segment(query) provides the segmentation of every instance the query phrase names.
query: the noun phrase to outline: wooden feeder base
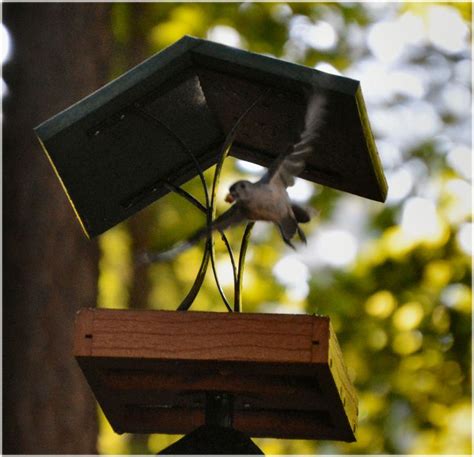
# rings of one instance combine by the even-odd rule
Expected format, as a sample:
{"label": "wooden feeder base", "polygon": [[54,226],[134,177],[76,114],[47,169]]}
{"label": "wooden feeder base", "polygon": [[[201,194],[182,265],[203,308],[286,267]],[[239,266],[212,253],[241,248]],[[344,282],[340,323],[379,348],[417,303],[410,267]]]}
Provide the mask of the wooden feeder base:
{"label": "wooden feeder base", "polygon": [[267,437],[353,441],[357,418],[357,398],[346,371],[338,344],[328,318],[318,316],[228,313],[84,309],[77,313],[74,354],[106,416],[117,433],[150,433],[187,434],[205,424],[206,394],[220,392],[233,398],[233,428],[252,437]]}

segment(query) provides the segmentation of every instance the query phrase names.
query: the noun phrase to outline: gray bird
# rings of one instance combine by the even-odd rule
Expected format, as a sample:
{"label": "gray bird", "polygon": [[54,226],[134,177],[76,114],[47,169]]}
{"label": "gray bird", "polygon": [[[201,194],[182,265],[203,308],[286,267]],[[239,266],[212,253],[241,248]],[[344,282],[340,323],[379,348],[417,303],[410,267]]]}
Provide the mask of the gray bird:
{"label": "gray bird", "polygon": [[306,236],[298,224],[309,222],[310,216],[304,208],[291,201],[286,188],[294,185],[296,176],[305,168],[307,158],[313,153],[316,140],[318,139],[325,111],[326,100],[321,94],[315,94],[310,97],[305,116],[305,125],[298,142],[291,147],[287,152],[279,156],[260,180],[254,183],[246,180],[237,181],[230,188],[225,201],[234,205],[213,221],[211,228],[204,227],[188,239],[167,251],[143,254],[140,260],[144,263],[169,260],[195,244],[201,239],[206,237],[210,229],[221,231],[229,227],[247,221],[264,221],[273,222],[279,229],[284,242],[295,250],[291,240],[297,233],[302,241],[306,243]]}

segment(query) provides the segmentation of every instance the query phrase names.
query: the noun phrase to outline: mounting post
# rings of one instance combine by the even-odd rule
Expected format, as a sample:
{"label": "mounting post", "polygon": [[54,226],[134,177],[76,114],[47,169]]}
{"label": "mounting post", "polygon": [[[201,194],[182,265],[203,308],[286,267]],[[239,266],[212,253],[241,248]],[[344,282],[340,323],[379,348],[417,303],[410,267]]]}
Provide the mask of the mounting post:
{"label": "mounting post", "polygon": [[204,424],[175,443],[159,452],[158,455],[169,454],[167,455],[185,454],[231,454],[263,455],[263,453],[253,442],[249,436],[233,428],[233,416],[234,398],[232,394],[221,392],[206,392],[205,397],[205,422]]}
{"label": "mounting post", "polygon": [[234,400],[232,395],[227,393],[208,392],[206,393],[205,416],[205,424],[208,426],[217,426],[221,427],[232,428],[233,422],[233,406]]}

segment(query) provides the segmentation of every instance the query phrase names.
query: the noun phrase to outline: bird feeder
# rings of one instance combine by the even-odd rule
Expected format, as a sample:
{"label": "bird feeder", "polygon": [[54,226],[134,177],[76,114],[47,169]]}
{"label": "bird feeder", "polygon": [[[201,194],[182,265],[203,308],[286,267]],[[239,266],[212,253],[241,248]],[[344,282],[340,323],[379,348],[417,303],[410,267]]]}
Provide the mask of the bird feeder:
{"label": "bird feeder", "polygon": [[[187,36],[34,129],[88,237],[97,236],[173,190],[185,195],[180,186],[216,163],[218,168],[226,154],[267,167],[294,143],[303,125],[308,96],[315,91],[324,93],[327,101],[325,124],[318,139],[317,152],[307,162],[301,178],[376,201],[385,200],[387,189],[358,81],[207,41]],[[358,405],[331,325],[326,317],[306,316],[147,311],[90,310],[82,310],[76,321],[75,355],[115,432],[188,433],[206,426],[262,437],[354,440]],[[171,454],[186,449],[203,450],[184,444],[166,450]],[[207,211],[209,222],[214,214]]]}
{"label": "bird feeder", "polygon": [[233,428],[254,437],[266,437],[354,441],[357,418],[357,398],[344,365],[337,340],[328,318],[318,316],[235,313],[185,312],[136,310],[84,309],[77,315],[74,353],[102,408],[116,432],[188,434],[206,423],[206,409],[209,405],[209,394],[228,399],[233,404],[226,419]]}

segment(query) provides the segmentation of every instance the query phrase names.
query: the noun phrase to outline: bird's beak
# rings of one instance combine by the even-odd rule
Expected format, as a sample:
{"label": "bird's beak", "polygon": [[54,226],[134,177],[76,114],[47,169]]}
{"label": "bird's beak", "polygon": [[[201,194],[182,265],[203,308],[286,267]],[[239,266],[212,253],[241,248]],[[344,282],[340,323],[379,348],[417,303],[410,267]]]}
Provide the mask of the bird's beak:
{"label": "bird's beak", "polygon": [[225,199],[225,201],[229,203],[233,203],[235,200],[235,199],[232,195],[231,193],[228,193]]}

